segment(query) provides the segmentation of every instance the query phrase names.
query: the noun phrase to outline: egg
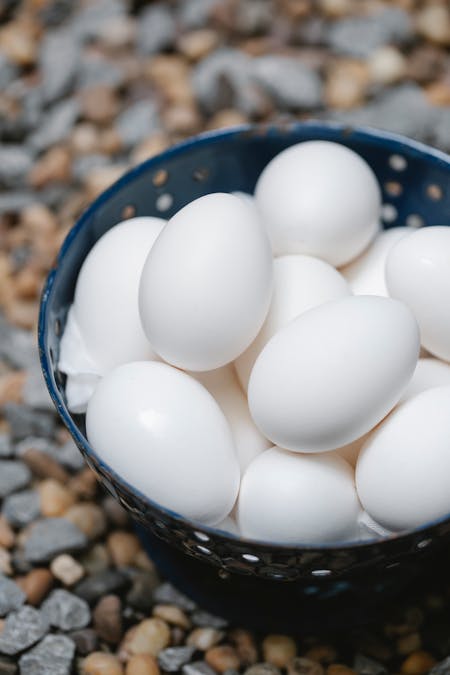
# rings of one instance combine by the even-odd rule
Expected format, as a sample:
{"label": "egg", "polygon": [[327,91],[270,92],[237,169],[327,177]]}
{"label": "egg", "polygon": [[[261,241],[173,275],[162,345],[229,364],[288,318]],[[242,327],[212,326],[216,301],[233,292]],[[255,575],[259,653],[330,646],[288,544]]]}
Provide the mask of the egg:
{"label": "egg", "polygon": [[255,192],[256,203],[268,231],[275,254],[302,253],[319,257],[337,267],[344,265],[359,255],[368,245],[378,232],[381,207],[381,193],[374,173],[362,157],[343,145],[326,141],[307,141],[289,147],[273,158],[263,170],[257,182]]}
{"label": "egg", "polygon": [[136,489],[162,506],[176,512],[186,518],[208,525],[218,523],[230,513],[238,493],[240,473],[231,430],[223,413],[209,392],[198,382],[187,374],[161,362],[144,361],[126,364],[114,369],[101,380],[88,404],[86,419],[87,438],[98,456]]}
{"label": "egg", "polygon": [[256,358],[270,338],[281,328],[300,314],[313,307],[321,304],[350,294],[349,286],[340,273],[329,264],[319,259],[310,256],[293,254],[279,257],[274,262],[274,283],[272,299],[267,317],[260,331],[255,339],[247,349],[235,362],[235,367],[242,386],[247,391],[249,377]]}
{"label": "egg", "polygon": [[450,362],[450,227],[423,227],[397,243],[389,253],[386,263],[386,282],[390,295],[405,302],[415,314],[420,328],[422,344],[432,355]]}
{"label": "egg", "polygon": [[356,468],[356,486],[362,504],[371,517],[383,527],[395,531],[412,529],[450,513],[450,492],[448,488],[448,477],[450,473],[450,386],[429,389],[406,401],[396,409],[368,440],[361,451]]}
{"label": "egg", "polygon": [[[60,365],[62,371],[72,373],[85,372],[103,375],[115,367],[130,361],[155,358],[155,354],[141,326],[138,304],[139,280],[147,255],[166,222],[161,218],[143,217],[126,220],[111,228],[93,246],[82,265],[76,284],[73,304],[71,310],[71,321],[62,337]],[[73,339],[78,348],[73,349]]]}
{"label": "egg", "polygon": [[348,282],[352,291],[356,295],[378,295],[387,297],[389,294],[386,287],[385,278],[385,265],[388,254],[395,243],[407,235],[416,231],[411,227],[395,227],[380,232],[371,245],[355,260],[340,270],[342,274]]}
{"label": "egg", "polygon": [[149,254],[142,273],[139,294],[140,315],[146,335],[157,353],[166,361],[181,368],[194,371],[212,370],[231,362],[248,347],[259,331],[268,311],[272,289],[273,265],[269,241],[255,211],[240,198],[229,194],[213,193],[199,198],[183,208],[169,221]]}
{"label": "egg", "polygon": [[275,447],[266,451],[252,462],[242,478],[237,510],[239,529],[243,537],[285,544],[299,545],[303,543],[314,544],[347,541],[355,537],[360,506],[355,489],[353,471],[346,461],[336,455],[327,454],[315,455],[301,455]]}
{"label": "egg", "polygon": [[215,525],[215,529],[231,534],[238,536],[240,534],[238,526],[234,518],[228,516],[223,520],[219,523]]}
{"label": "egg", "polygon": [[263,451],[269,448],[272,444],[263,436],[254,423],[249,411],[247,400],[240,386],[232,365],[228,365],[212,371],[192,374],[211,394],[219,405],[230,425],[241,470],[244,471],[252,460]]}
{"label": "egg", "polygon": [[329,302],[308,311],[296,318],[272,337],[257,358],[250,377],[248,395],[250,411],[255,422],[265,436],[281,447],[300,452],[319,452],[338,448],[358,438],[375,426],[396,404],[414,372],[419,352],[419,334],[417,324],[411,311],[400,301],[374,296],[350,296]]}
{"label": "egg", "polygon": [[450,385],[450,364],[446,363],[434,358],[420,358],[418,362],[414,373],[400,400],[401,402],[413,397],[422,392],[430,388],[442,386],[446,385]]}
{"label": "egg", "polygon": [[371,432],[370,431],[353,441],[336,449],[335,452],[348,462],[351,466],[355,467],[359,453],[364,444]]}

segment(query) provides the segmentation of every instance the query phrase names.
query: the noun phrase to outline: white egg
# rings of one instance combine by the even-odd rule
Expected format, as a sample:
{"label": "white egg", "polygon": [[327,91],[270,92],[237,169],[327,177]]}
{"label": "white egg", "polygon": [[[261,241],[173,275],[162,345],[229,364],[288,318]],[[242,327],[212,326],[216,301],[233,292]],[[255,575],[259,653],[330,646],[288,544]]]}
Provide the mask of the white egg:
{"label": "white egg", "polygon": [[273,445],[264,437],[254,423],[249,411],[247,400],[240,386],[232,365],[228,365],[216,370],[200,373],[191,373],[212,395],[222,410],[230,425],[234,440],[241,472],[245,470],[251,461],[259,454]]}
{"label": "white egg", "polygon": [[145,331],[156,352],[166,361],[181,368],[196,371],[212,370],[232,361],[247,348],[260,329],[268,310],[272,289],[273,265],[269,241],[254,209],[249,207],[243,200],[230,194],[214,193],[195,200],[179,211],[168,223],[149,255],[142,274],[139,296],[140,314]]}
{"label": "white egg", "polygon": [[247,391],[250,374],[257,357],[267,342],[276,332],[290,321],[307,310],[328,301],[336,299],[350,294],[349,286],[340,273],[329,264],[317,258],[304,255],[287,255],[274,259],[274,285],[272,298],[268,314],[264,323],[256,338],[244,353],[234,362],[242,387]]}
{"label": "white egg", "polygon": [[366,511],[362,510],[358,519],[359,531],[359,537],[361,540],[378,539],[383,539],[392,535],[393,533],[385,528],[375,521],[370,516]]}
{"label": "white egg", "polygon": [[256,203],[268,231],[275,254],[304,253],[320,257],[336,267],[348,263],[363,251],[378,232],[381,206],[381,194],[375,175],[364,159],[343,145],[326,141],[307,141],[287,148],[270,161],[259,177],[255,191]]}
{"label": "white egg", "polygon": [[390,252],[386,264],[386,282],[390,295],[405,302],[415,314],[420,328],[422,345],[433,355],[450,362],[450,227],[424,227],[397,243]]}
{"label": "white egg", "polygon": [[338,454],[344,459],[352,466],[355,467],[359,453],[364,444],[371,432],[370,431],[353,441],[334,450]]}
{"label": "white egg", "polygon": [[380,232],[371,245],[355,260],[340,270],[342,274],[348,282],[352,291],[356,295],[378,295],[387,297],[389,294],[386,287],[385,278],[385,265],[388,254],[394,244],[405,236],[415,231],[415,228],[409,227],[395,227]]}
{"label": "white egg", "polygon": [[450,473],[450,386],[428,389],[408,400],[396,409],[369,439],[360,453],[356,468],[356,485],[361,502],[370,516],[388,530],[401,531],[417,527],[450,513],[450,492],[448,488],[448,477]]}
{"label": "white egg", "polygon": [[166,364],[148,361],[131,363],[116,368],[102,379],[88,404],[86,426],[88,440],[98,456],[135,488],[159,504],[187,518],[211,526],[224,519],[230,512],[236,499],[239,486],[240,472],[230,427],[224,415],[210,393],[198,382],[188,375]]}
{"label": "white egg", "polygon": [[327,454],[315,455],[301,455],[275,447],[263,453],[249,466],[242,479],[237,511],[239,528],[243,537],[287,544],[312,544],[346,541],[355,538],[360,507],[355,488],[353,471],[347,462],[336,455]]}
{"label": "white egg", "polygon": [[103,375],[116,366],[130,361],[155,358],[152,348],[142,329],[139,315],[138,300],[139,282],[143,266],[149,251],[166,222],[161,218],[144,217],[130,219],[113,227],[98,240],[87,256],[82,266],[77,280],[72,308],[73,319],[83,344],[84,356],[71,348],[70,337],[61,341],[61,358],[64,372],[74,373],[80,366],[79,359],[84,358],[91,362],[83,365],[92,368],[86,372]]}
{"label": "white egg", "polygon": [[419,349],[419,334],[417,324],[410,310],[402,302],[375,296],[351,296],[332,301],[310,310],[295,319],[273,336],[257,358],[249,382],[249,407],[254,420],[264,435],[281,447],[300,452],[317,452],[335,449],[358,438],[375,426],[396,404],[412,375],[416,366]]}
{"label": "white egg", "polygon": [[215,525],[215,529],[229,533],[239,536],[240,532],[237,524],[234,518],[229,516],[223,520],[219,523]]}
{"label": "white egg", "polygon": [[402,395],[400,402],[407,400],[428,389],[446,385],[450,385],[450,364],[446,363],[434,358],[420,358],[418,362],[412,378]]}

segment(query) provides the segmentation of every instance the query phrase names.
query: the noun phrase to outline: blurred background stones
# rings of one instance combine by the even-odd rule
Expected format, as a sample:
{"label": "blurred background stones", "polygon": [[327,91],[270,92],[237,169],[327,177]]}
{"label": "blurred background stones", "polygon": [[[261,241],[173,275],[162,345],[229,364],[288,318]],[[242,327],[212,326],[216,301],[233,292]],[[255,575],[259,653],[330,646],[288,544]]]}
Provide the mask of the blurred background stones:
{"label": "blurred background stones", "polygon": [[87,204],[130,167],[164,150],[171,144],[198,132],[244,123],[315,118],[361,123],[406,134],[450,152],[450,6],[447,0],[183,0],[0,0],[0,617],[0,674],[49,675],[159,675],[160,671],[197,675],[244,672],[248,675],[380,675],[388,673],[447,675],[450,671],[450,586],[412,594],[380,625],[361,628],[339,639],[308,636],[255,636],[201,610],[169,584],[164,583],[142,549],[122,508],[102,491],[71,440],[58,423],[39,370],[35,334],[39,296],[43,281],[69,228]]}

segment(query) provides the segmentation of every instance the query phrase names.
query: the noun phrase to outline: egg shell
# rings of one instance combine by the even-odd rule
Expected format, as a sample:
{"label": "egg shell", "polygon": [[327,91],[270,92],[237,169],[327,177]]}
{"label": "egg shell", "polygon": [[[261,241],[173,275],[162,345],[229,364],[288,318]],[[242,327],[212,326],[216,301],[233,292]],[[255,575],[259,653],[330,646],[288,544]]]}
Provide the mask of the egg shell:
{"label": "egg shell", "polygon": [[148,361],[131,363],[116,368],[102,379],[89,402],[86,417],[87,438],[97,454],[125,480],[157,503],[187,518],[211,526],[224,519],[230,512],[236,499],[239,486],[240,472],[230,427],[224,415],[210,393],[198,382],[188,375],[166,364]]}
{"label": "egg shell", "polygon": [[366,250],[355,260],[340,270],[342,274],[348,282],[353,294],[358,295],[377,295],[387,297],[389,296],[386,286],[385,279],[385,266],[387,257],[389,252],[396,242],[415,231],[413,227],[394,227],[380,232]]}
{"label": "egg shell", "polygon": [[212,370],[233,361],[252,341],[260,329],[268,310],[272,289],[273,265],[269,241],[255,211],[240,198],[229,194],[213,193],[193,201],[178,212],[168,223],[149,255],[142,274],[139,296],[140,314],[145,331],[156,352],[166,361],[181,368],[196,371]]}
{"label": "egg shell", "polygon": [[450,492],[448,488],[448,477],[450,473],[450,386],[429,389],[406,401],[395,410],[369,439],[362,449],[356,467],[356,483],[359,496],[364,508],[374,520],[387,529],[397,531],[412,529],[450,513]]}
{"label": "egg shell", "polygon": [[[159,218],[143,217],[126,220],[113,227],[98,240],[87,256],[81,268],[76,285],[73,306],[73,316],[96,374],[103,375],[116,366],[130,361],[155,358],[155,354],[141,326],[138,304],[138,294],[141,272],[149,251],[167,221]],[[61,346],[62,357],[67,363],[74,355],[65,354],[64,337]]]}
{"label": "egg shell", "polygon": [[326,262],[314,257],[303,255],[285,255],[274,260],[274,282],[272,298],[268,314],[264,323],[256,338],[243,354],[235,362],[235,367],[242,386],[247,391],[250,374],[257,357],[270,338],[281,328],[293,319],[309,309],[328,301],[336,299],[350,294],[350,289],[346,281],[338,271]]}
{"label": "egg shell", "polygon": [[399,399],[415,369],[419,350],[419,336],[417,324],[410,310],[402,302],[375,296],[350,296],[326,303],[308,311],[292,321],[272,337],[256,360],[250,379],[248,394],[250,411],[257,425],[265,436],[281,447],[300,452],[318,452],[334,449],[351,442],[370,430],[389,412]]}
{"label": "egg shell", "polygon": [[254,423],[249,411],[247,400],[240,386],[232,365],[228,365],[216,370],[200,373],[191,373],[211,394],[219,405],[230,425],[241,470],[242,473],[254,458],[272,445],[261,433]]}
{"label": "egg shell", "polygon": [[412,378],[402,395],[400,402],[404,401],[415,396],[425,390],[435,387],[450,385],[450,364],[431,357],[429,358],[420,358],[418,362]]}
{"label": "egg shell", "polygon": [[257,206],[266,225],[275,255],[294,253],[304,253],[319,257],[338,267],[351,261],[365,249],[378,232],[381,206],[381,194],[375,175],[365,160],[345,146],[327,141],[308,141],[291,146],[272,159],[262,172],[256,184],[255,195]]}
{"label": "egg shell", "polygon": [[420,327],[422,345],[432,354],[446,361],[450,361],[450,227],[424,227],[398,242],[389,253],[386,263],[386,282],[390,295],[405,302],[415,314]]}
{"label": "egg shell", "polygon": [[291,545],[329,543],[354,539],[358,528],[357,523],[360,507],[355,488],[353,470],[345,460],[333,454],[309,455],[294,453],[275,447],[266,451],[250,464],[242,479],[237,511],[239,528],[243,537]]}

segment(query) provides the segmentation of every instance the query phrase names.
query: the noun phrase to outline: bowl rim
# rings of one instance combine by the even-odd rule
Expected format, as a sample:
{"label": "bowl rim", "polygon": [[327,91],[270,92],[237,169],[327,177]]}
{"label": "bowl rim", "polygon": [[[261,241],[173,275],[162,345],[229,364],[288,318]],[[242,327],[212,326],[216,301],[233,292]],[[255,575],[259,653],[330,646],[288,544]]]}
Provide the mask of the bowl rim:
{"label": "bowl rim", "polygon": [[[375,537],[366,540],[321,543],[289,544],[242,537],[233,533],[193,521],[154,501],[124,479],[96,453],[73,419],[56,384],[47,346],[47,335],[52,292],[60,267],[64,264],[68,251],[85,225],[95,213],[118,189],[123,188],[137,177],[157,168],[166,160],[182,155],[193,149],[225,140],[251,136],[269,136],[273,134],[287,134],[304,129],[319,133],[326,131],[340,133],[345,138],[351,137],[381,145],[390,142],[393,146],[390,154],[402,154],[406,149],[410,157],[425,155],[438,164],[450,169],[450,155],[429,145],[401,135],[364,125],[350,125],[332,121],[311,119],[304,121],[275,121],[265,124],[244,124],[205,132],[189,137],[126,171],[122,176],[93,200],[78,218],[67,234],[60,248],[55,261],[47,276],[41,295],[38,323],[38,348],[41,367],[46,385],[56,410],[78,447],[82,448],[89,467],[93,463],[108,475],[108,480],[123,486],[129,492],[148,505],[153,511],[160,512],[167,518],[190,528],[200,541],[207,545],[211,537],[221,539],[225,542],[262,550],[272,549],[294,555],[306,552],[349,551],[401,541],[431,529],[450,520],[450,513],[412,529],[393,533],[381,539]],[[197,535],[208,535],[205,539]]]}

